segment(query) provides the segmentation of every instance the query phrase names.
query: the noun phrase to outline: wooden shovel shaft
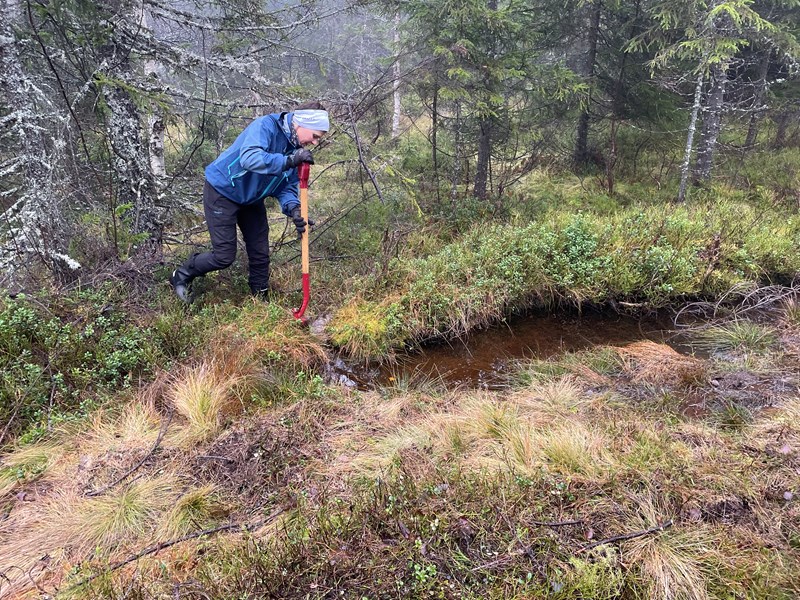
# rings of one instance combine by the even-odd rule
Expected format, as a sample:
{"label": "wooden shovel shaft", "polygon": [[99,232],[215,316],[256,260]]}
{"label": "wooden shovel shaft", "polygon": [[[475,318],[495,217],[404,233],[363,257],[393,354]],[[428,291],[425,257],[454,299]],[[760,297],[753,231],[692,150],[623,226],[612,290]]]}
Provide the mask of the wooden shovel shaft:
{"label": "wooden shovel shaft", "polygon": [[301,244],[302,268],[302,274],[309,274],[309,231],[310,227],[308,225],[308,191],[307,187],[300,187],[300,199],[301,215],[306,223],[305,231],[302,235]]}
{"label": "wooden shovel shaft", "polygon": [[300,205],[301,215],[306,223],[305,231],[302,235],[301,240],[302,276],[303,301],[301,307],[293,311],[294,317],[301,320],[309,302],[310,296],[309,257],[309,239],[310,227],[308,224],[308,183],[310,171],[310,167],[309,163],[302,163],[298,168]]}

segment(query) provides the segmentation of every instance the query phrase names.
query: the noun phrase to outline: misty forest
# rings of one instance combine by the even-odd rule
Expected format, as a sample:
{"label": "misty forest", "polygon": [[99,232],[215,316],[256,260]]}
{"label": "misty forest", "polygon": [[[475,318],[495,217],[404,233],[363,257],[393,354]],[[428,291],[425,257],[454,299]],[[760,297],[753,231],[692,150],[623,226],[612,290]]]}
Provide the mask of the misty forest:
{"label": "misty forest", "polygon": [[[465,598],[469,599],[790,600],[800,591],[800,0],[1,0],[0,42],[0,599]],[[205,169],[213,163],[242,195],[251,176],[275,179],[250,205],[225,196]],[[238,144],[269,123],[276,135],[249,148],[284,167],[254,167]],[[221,259],[220,206],[236,209],[225,252]],[[213,270],[194,268],[214,254]]]}

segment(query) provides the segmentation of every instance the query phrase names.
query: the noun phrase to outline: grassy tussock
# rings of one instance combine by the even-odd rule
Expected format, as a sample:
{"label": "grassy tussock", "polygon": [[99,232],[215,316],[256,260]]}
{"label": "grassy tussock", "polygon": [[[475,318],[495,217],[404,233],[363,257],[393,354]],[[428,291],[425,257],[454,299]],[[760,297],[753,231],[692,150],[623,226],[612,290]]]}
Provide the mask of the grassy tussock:
{"label": "grassy tussock", "polygon": [[697,347],[712,352],[764,353],[775,347],[778,341],[777,332],[774,328],[749,321],[737,320],[725,325],[713,326],[701,331],[694,337],[693,344]]}
{"label": "grassy tussock", "polygon": [[707,368],[705,362],[699,359],[681,354],[667,345],[649,341],[641,341],[616,349],[624,361],[626,370],[633,382],[640,383],[644,382],[656,384],[674,384],[691,385],[700,383],[707,378]]}
{"label": "grassy tussock", "polygon": [[[626,552],[627,558],[632,561],[644,581],[649,598],[667,600],[706,600],[710,597],[707,588],[707,583],[710,574],[703,570],[704,564],[708,564],[715,555],[719,542],[718,538],[703,528],[696,530],[667,531],[662,535],[656,537],[632,541]],[[651,521],[648,526],[652,527],[656,522]],[[703,557],[703,562],[697,561],[698,557]]]}
{"label": "grassy tussock", "polygon": [[783,307],[783,315],[782,319],[786,326],[790,328],[800,329],[800,301],[796,298],[790,298],[785,301]]}
{"label": "grassy tussock", "polygon": [[541,445],[541,451],[546,463],[552,472],[564,475],[582,475],[597,479],[610,472],[614,465],[610,456],[606,450],[610,443],[610,439],[600,431],[595,428],[583,423],[571,423],[566,425],[553,428],[544,435]]}
{"label": "grassy tussock", "polygon": [[[233,352],[239,355],[241,361],[272,365],[279,367],[286,366],[307,368],[324,363],[328,359],[325,350],[320,341],[310,335],[308,329],[295,319],[289,310],[274,303],[266,303],[254,300],[243,304],[232,317],[232,321],[220,328],[211,342],[212,347],[220,348],[227,353]],[[226,361],[232,360],[226,356]]]}
{"label": "grassy tussock", "polygon": [[169,540],[178,538],[197,530],[201,524],[212,522],[226,514],[225,508],[218,498],[216,486],[211,483],[198,488],[191,489],[179,497],[168,510],[160,516],[155,538],[162,540]]}
{"label": "grassy tussock", "polygon": [[0,499],[24,484],[29,483],[43,476],[57,462],[64,452],[64,448],[58,444],[50,443],[39,443],[20,448],[0,457]]}
{"label": "grassy tussock", "polygon": [[[29,570],[44,571],[40,576],[52,577],[57,574],[59,562],[66,560],[81,560],[89,556],[94,549],[100,549],[101,556],[108,556],[136,546],[143,539],[147,539],[158,526],[158,517],[171,506],[179,495],[179,487],[175,476],[165,475],[135,482],[100,498],[86,498],[65,482],[60,482],[60,491],[47,498],[40,499],[35,506],[5,522],[0,530],[0,571],[9,574],[13,584],[24,587],[32,582],[23,574]],[[41,563],[41,557],[46,555],[54,557],[52,565],[56,570],[50,572],[50,563]],[[24,570],[21,577],[15,573],[17,568]]]}
{"label": "grassy tussock", "polygon": [[379,303],[370,302],[360,299],[350,302],[338,310],[333,317],[333,323],[327,328],[331,341],[355,359],[367,361],[378,359],[382,360],[391,359],[396,345],[396,340],[405,339],[408,334],[408,325],[402,315],[402,306],[394,299],[389,298]]}
{"label": "grassy tussock", "polygon": [[[332,469],[339,475],[345,474],[375,477],[399,461],[412,455],[424,463],[434,460],[446,460],[476,468],[495,467],[506,459],[512,460],[504,469],[517,469],[528,474],[544,467],[554,473],[597,476],[610,470],[612,463],[605,449],[611,443],[602,431],[579,420],[577,411],[592,404],[583,396],[574,380],[570,377],[538,385],[500,401],[491,394],[474,394],[438,409],[435,403],[420,409],[420,398],[404,396],[374,405],[361,416],[374,425],[365,429],[350,430],[332,437],[329,441],[340,459]],[[406,409],[411,405],[417,408],[412,412]]]}
{"label": "grassy tussock", "polygon": [[90,432],[83,444],[84,450],[98,454],[103,452],[130,451],[151,446],[158,435],[163,417],[158,412],[152,403],[134,402],[123,407],[118,416],[110,415],[103,411],[98,411],[92,418]]}
{"label": "grassy tussock", "polygon": [[167,395],[168,400],[175,410],[184,420],[185,426],[171,433],[171,437],[179,446],[186,446],[208,440],[220,432],[226,418],[230,416],[236,408],[242,406],[240,397],[243,387],[247,382],[247,377],[239,375],[231,375],[226,363],[210,362],[186,368],[175,380]]}

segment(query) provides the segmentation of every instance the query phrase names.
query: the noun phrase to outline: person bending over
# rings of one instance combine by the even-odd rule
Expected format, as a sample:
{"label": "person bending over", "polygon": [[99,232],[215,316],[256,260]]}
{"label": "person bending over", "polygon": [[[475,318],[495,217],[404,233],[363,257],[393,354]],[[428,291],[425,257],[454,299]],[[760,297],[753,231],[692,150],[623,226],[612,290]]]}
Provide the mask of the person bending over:
{"label": "person bending over", "polygon": [[310,219],[307,224],[300,214],[297,167],[304,162],[313,163],[313,156],[306,146],[315,146],[330,128],[328,113],[320,103],[310,103],[293,111],[266,115],[255,119],[219,157],[206,168],[203,195],[204,212],[212,246],[212,251],[194,254],[173,272],[169,280],[178,298],[187,303],[192,302],[191,285],[193,280],[209,272],[224,269],[232,264],[236,256],[238,227],[243,236],[249,264],[249,287],[255,296],[267,300],[270,271],[269,231],[264,198],[275,197],[284,214],[292,219],[299,235],[305,232],[305,226],[314,224]]}

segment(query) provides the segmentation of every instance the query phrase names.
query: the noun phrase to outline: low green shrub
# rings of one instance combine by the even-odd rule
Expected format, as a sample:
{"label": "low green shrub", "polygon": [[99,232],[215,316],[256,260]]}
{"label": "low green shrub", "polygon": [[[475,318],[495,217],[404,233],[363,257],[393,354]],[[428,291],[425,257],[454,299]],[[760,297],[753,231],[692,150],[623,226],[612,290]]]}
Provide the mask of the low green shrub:
{"label": "low green shrub", "polygon": [[137,308],[126,305],[129,292],[117,284],[104,284],[99,287],[40,297],[22,295],[0,301],[0,368],[4,375],[0,384],[0,420],[7,425],[6,434],[17,433],[29,427],[34,438],[42,431],[41,426],[76,417],[89,411],[99,399],[148,377],[168,360],[184,354],[191,345],[190,335],[178,332],[181,328],[175,316],[162,315],[157,326],[149,326]]}
{"label": "low green shrub", "polygon": [[[335,344],[352,351],[361,358],[378,356],[402,345],[436,337],[453,338],[493,322],[514,311],[561,301],[577,304],[615,299],[643,301],[657,307],[689,297],[715,297],[741,282],[760,283],[775,277],[787,278],[800,271],[800,254],[792,250],[800,244],[800,217],[749,203],[737,195],[711,191],[691,203],[680,205],[633,204],[610,214],[594,214],[553,208],[534,222],[524,225],[482,224],[427,255],[417,258],[398,258],[392,263],[387,284],[396,300],[389,304],[360,296],[335,315],[329,329]],[[375,325],[389,320],[396,324],[391,327]]]}

